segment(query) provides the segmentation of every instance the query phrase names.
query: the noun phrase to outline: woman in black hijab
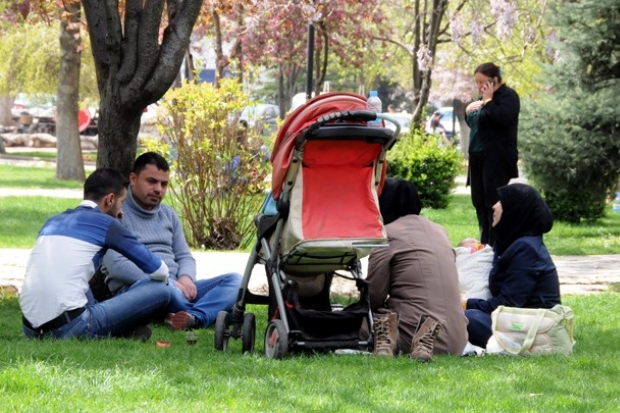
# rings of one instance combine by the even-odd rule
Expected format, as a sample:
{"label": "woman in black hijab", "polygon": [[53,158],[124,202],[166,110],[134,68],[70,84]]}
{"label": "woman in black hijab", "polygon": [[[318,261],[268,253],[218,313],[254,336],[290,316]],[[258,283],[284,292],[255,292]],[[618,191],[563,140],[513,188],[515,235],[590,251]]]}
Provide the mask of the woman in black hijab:
{"label": "woman in black hijab", "polygon": [[399,218],[408,215],[419,215],[422,209],[421,202],[417,189],[413,183],[404,179],[394,178],[386,178],[379,200],[380,210],[384,225],[388,225]]}
{"label": "woman in black hijab", "polygon": [[493,207],[493,225],[496,236],[493,266],[489,276],[489,286],[492,296],[489,300],[471,299],[464,302],[465,314],[469,321],[468,330],[470,343],[484,348],[491,335],[491,312],[501,305],[522,308],[551,308],[557,304],[561,304],[558,274],[550,255],[543,241],[543,234],[552,230],[553,218],[551,212],[537,190],[526,184],[513,184],[498,188],[499,200]]}
{"label": "woman in black hijab", "polygon": [[[370,255],[368,263],[368,276],[371,311],[378,313],[392,312],[400,315],[398,347],[402,352],[409,353],[411,357],[428,361],[432,354],[461,354],[467,342],[467,322],[460,305],[458,279],[454,253],[446,229],[420,215],[421,203],[415,184],[403,179],[387,178],[379,199],[380,210],[389,240],[389,247],[375,249]],[[424,315],[428,326],[432,320],[441,324],[441,331],[430,347],[424,347],[424,358],[415,350],[417,329]]]}

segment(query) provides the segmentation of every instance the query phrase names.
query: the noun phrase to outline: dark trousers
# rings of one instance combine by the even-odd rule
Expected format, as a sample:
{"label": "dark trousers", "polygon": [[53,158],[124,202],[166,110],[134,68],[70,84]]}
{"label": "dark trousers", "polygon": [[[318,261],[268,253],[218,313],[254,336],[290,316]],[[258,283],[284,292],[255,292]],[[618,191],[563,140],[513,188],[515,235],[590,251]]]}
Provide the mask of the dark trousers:
{"label": "dark trousers", "polygon": [[488,341],[492,334],[492,322],[491,315],[476,309],[469,309],[464,311],[468,321],[467,331],[468,329],[469,342],[474,345],[480,347],[485,348]]}
{"label": "dark trousers", "polygon": [[509,173],[500,169],[490,171],[483,152],[473,152],[469,154],[469,172],[468,180],[471,190],[471,195],[472,203],[475,208],[480,232],[480,243],[493,246],[495,242],[495,232],[492,227],[493,215],[493,206],[499,199],[497,189],[508,184],[511,178]]}

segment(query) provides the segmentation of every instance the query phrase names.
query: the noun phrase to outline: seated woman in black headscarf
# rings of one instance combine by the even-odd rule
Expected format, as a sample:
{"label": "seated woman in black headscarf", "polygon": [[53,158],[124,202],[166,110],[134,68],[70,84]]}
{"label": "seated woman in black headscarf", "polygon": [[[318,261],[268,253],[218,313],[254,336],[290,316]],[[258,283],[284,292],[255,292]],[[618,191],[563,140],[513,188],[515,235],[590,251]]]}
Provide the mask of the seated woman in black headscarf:
{"label": "seated woman in black headscarf", "polygon": [[499,200],[493,207],[493,225],[496,235],[493,264],[489,277],[489,286],[492,297],[486,300],[472,299],[463,302],[465,314],[469,321],[468,330],[470,343],[484,348],[492,334],[491,325],[491,314],[499,305],[522,308],[551,308],[557,304],[561,304],[559,281],[556,268],[543,241],[543,234],[551,231],[553,220],[551,212],[537,190],[526,184],[511,184],[498,189]]}

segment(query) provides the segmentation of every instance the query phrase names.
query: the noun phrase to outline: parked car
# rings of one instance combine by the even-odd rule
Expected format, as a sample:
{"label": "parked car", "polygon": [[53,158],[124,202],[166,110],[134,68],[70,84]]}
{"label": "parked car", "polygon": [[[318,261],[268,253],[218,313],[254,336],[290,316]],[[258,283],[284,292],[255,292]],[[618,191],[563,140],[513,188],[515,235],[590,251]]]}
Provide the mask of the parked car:
{"label": "parked car", "polygon": [[[56,95],[39,93],[32,94],[18,93],[14,101],[11,111],[12,118],[19,123],[18,133],[48,133],[52,135],[56,135],[57,99]],[[79,110],[78,115],[78,126],[80,134],[93,136],[98,134],[98,108],[90,106]]]}
{"label": "parked car", "polygon": [[243,121],[247,122],[249,128],[256,130],[259,133],[265,135],[269,135],[277,130],[277,124],[280,114],[279,108],[277,105],[260,103],[253,106],[249,106],[244,109],[239,117],[239,121]]}
{"label": "parked car", "polygon": [[454,137],[456,133],[458,140],[458,135],[460,131],[460,125],[458,119],[454,118],[454,113],[452,107],[443,107],[433,112],[432,116],[429,116],[425,124],[425,131],[428,133],[433,133],[437,132],[433,126],[432,121],[435,116],[439,116],[439,122],[441,126],[444,130],[447,138],[452,141],[454,141]]}
{"label": "parked car", "polygon": [[[410,130],[410,125],[412,118],[412,114],[405,112],[390,113],[386,112],[379,115],[384,115],[395,119],[399,123],[401,128],[400,131],[400,136],[405,136],[409,134]],[[385,121],[386,127],[392,130],[395,130],[395,125],[389,121]]]}
{"label": "parked car", "polygon": [[42,117],[45,118],[51,118],[55,117],[56,111],[56,96],[48,94],[32,94],[18,93],[11,109],[11,114],[14,119],[18,119],[24,112],[36,118]]}

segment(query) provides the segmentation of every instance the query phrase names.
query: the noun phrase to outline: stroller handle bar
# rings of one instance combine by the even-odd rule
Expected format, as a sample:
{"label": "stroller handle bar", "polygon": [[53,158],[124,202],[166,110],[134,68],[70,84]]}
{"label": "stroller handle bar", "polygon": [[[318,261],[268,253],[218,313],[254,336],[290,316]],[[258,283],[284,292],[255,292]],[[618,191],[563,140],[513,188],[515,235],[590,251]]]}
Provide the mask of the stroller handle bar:
{"label": "stroller handle bar", "polygon": [[327,123],[336,120],[348,120],[371,121],[378,119],[386,120],[395,125],[396,129],[392,135],[397,136],[400,132],[400,124],[395,119],[388,116],[365,110],[351,110],[353,111],[333,112],[319,117],[315,123],[308,127],[307,132],[308,134],[312,134]]}

